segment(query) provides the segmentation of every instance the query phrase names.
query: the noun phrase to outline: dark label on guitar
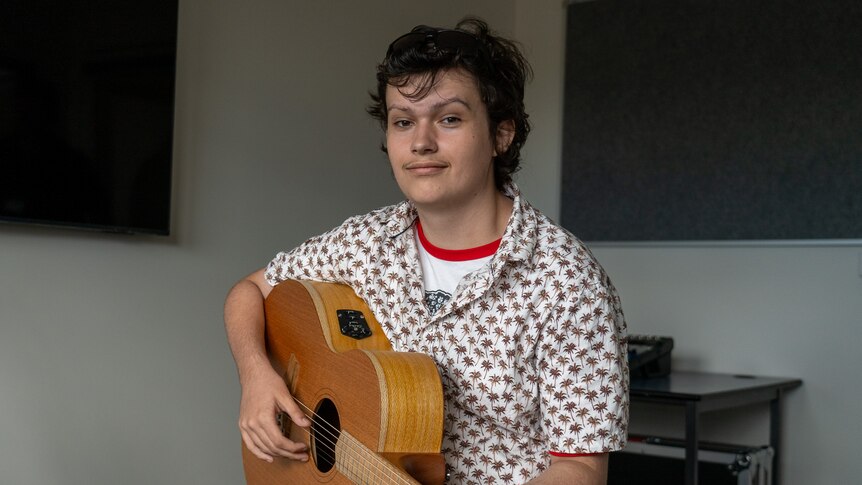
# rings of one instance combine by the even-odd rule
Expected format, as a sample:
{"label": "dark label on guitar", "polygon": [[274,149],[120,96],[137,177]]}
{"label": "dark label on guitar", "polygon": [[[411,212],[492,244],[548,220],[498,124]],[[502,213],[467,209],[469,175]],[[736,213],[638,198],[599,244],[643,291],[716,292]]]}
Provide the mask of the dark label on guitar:
{"label": "dark label on guitar", "polygon": [[340,329],[343,335],[359,340],[371,336],[372,333],[362,312],[357,310],[341,309],[336,311]]}

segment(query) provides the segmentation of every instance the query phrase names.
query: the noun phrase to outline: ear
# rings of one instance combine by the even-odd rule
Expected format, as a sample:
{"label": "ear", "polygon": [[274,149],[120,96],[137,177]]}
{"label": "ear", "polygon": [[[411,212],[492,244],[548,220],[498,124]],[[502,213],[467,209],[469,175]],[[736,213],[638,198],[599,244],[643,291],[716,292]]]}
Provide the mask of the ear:
{"label": "ear", "polygon": [[513,140],[515,135],[515,125],[513,120],[505,120],[498,125],[496,134],[494,156],[497,156],[502,153],[506,152]]}

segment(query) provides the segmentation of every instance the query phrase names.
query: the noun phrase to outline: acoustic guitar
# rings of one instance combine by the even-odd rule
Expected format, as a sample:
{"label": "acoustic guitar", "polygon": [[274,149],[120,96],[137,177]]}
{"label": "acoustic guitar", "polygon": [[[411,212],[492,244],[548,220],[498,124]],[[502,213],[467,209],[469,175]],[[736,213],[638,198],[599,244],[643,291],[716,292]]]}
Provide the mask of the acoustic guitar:
{"label": "acoustic guitar", "polygon": [[283,377],[294,398],[313,422],[310,428],[295,426],[286,415],[278,415],[282,431],[289,439],[308,444],[310,459],[306,462],[277,458],[271,464],[259,459],[243,446],[243,462],[248,485],[305,484],[442,484],[445,479],[445,464],[440,453],[443,425],[443,407],[442,388],[435,363],[427,355],[411,352],[394,352],[381,327],[363,301],[346,285],[288,280],[276,286],[265,301],[266,322],[265,331],[267,350],[274,367]]}

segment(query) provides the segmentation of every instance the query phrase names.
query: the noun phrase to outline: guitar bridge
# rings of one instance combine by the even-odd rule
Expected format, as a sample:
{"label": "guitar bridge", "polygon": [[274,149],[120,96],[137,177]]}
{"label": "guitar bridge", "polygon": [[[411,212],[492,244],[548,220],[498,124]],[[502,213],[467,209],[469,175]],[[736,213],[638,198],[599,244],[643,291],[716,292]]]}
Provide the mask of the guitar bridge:
{"label": "guitar bridge", "polygon": [[346,336],[358,340],[366,338],[372,335],[371,330],[362,312],[357,310],[340,309],[336,311],[341,333]]}

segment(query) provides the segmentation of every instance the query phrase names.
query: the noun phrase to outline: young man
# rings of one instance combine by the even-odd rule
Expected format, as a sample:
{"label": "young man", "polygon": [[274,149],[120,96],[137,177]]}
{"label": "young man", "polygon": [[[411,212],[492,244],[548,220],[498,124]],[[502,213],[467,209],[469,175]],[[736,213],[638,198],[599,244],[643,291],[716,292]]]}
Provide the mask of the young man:
{"label": "young man", "polygon": [[275,414],[283,410],[300,426],[310,425],[265,357],[263,338],[263,301],[274,285],[288,278],[348,283],[377,316],[395,350],[425,352],[437,362],[444,388],[445,422],[443,449],[452,483],[564,483],[597,484],[606,482],[607,453],[625,445],[628,412],[628,373],[625,348],[625,325],[618,296],[605,273],[582,243],[529,205],[511,182],[529,127],[523,105],[524,84],[530,69],[514,43],[491,33],[484,22],[468,18],[452,30],[419,26],[393,42],[378,69],[378,88],[369,111],[386,130],[385,148],[396,180],[407,201],[346,220],[342,225],[287,252],[280,253],[267,266],[239,282],[228,295],[225,310],[226,329],[242,382],[240,426],[245,445],[258,457],[269,462],[275,457],[308,460],[304,445],[287,440],[277,429]]}

